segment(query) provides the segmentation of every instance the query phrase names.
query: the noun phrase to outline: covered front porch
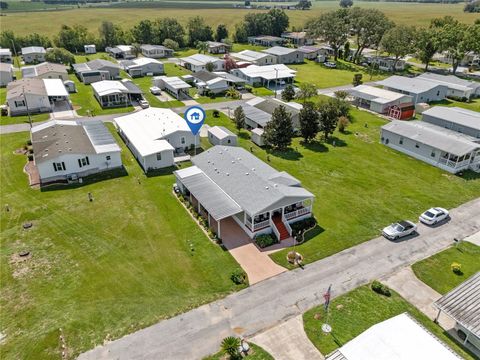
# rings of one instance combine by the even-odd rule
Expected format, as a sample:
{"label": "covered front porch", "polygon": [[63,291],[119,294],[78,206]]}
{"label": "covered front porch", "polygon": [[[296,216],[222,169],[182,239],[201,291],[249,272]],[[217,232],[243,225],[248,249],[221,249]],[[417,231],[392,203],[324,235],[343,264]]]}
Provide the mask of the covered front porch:
{"label": "covered front porch", "polygon": [[[446,170],[454,173],[464,170],[468,169],[475,159],[477,159],[480,153],[475,156],[475,154],[468,153],[461,156],[457,156],[457,155],[445,152],[442,153],[439,159],[439,164],[445,166]],[[472,167],[473,171],[476,168]]]}

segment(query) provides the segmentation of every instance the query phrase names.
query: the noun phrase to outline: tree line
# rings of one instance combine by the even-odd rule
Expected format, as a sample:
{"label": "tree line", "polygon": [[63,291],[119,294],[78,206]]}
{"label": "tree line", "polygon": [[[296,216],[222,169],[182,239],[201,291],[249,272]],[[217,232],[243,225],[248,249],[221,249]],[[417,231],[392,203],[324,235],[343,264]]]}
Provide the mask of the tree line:
{"label": "tree line", "polygon": [[337,59],[343,49],[342,55],[346,60],[350,54],[350,45],[349,38],[353,38],[356,48],[351,58],[353,62],[357,63],[361,62],[364,49],[371,48],[382,50],[389,54],[395,59],[394,68],[399,59],[408,54],[416,54],[425,66],[426,71],[435,53],[444,52],[450,58],[454,74],[460,62],[468,52],[480,52],[480,19],[470,25],[462,23],[450,16],[433,19],[427,28],[417,28],[413,26],[397,25],[386,17],[384,13],[376,9],[367,9],[356,7],[343,8],[325,13],[307,23],[306,27],[312,36],[321,38],[328,43],[334,52],[335,59]]}

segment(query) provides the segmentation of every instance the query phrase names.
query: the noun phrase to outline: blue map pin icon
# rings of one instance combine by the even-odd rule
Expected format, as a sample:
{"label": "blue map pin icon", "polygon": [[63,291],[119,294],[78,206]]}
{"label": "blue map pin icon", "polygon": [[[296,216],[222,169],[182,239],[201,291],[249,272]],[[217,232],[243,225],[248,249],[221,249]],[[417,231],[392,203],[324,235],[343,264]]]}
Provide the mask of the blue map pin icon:
{"label": "blue map pin icon", "polygon": [[184,114],[184,118],[186,121],[193,135],[197,135],[197,134],[202,126],[206,118],[206,114],[205,112],[201,107],[197,106],[192,106],[187,109]]}

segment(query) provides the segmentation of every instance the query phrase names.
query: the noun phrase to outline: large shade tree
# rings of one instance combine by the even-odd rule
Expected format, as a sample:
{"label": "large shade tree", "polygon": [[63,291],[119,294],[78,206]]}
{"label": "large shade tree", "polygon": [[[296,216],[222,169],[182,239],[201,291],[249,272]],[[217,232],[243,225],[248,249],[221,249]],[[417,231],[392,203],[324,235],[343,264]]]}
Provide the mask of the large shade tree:
{"label": "large shade tree", "polygon": [[292,121],[290,113],[287,112],[284,105],[279,106],[273,111],[271,120],[267,124],[264,130],[264,138],[266,143],[276,149],[281,150],[285,150],[291,144],[294,133]]}
{"label": "large shade tree", "polygon": [[306,102],[300,111],[299,116],[300,133],[305,142],[309,142],[314,139],[317,135],[319,130],[319,114],[315,106],[312,102]]}
{"label": "large shade tree", "polygon": [[400,25],[387,30],[382,39],[380,44],[382,49],[394,57],[393,71],[395,72],[397,64],[400,59],[401,58],[414,51],[415,29],[409,26]]}

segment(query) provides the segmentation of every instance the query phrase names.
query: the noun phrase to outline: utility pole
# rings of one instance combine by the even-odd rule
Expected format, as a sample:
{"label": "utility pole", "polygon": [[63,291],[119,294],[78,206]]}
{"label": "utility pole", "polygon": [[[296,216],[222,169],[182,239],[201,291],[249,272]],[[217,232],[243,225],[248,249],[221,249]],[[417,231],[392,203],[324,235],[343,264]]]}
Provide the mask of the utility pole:
{"label": "utility pole", "polygon": [[275,98],[277,98],[278,82],[278,70],[279,69],[275,68],[276,74],[276,78],[275,85],[276,83],[275,92]]}
{"label": "utility pole", "polygon": [[11,39],[12,47],[14,52],[15,58],[17,61],[17,65],[20,70],[20,64],[16,50],[15,45],[13,39]]}

